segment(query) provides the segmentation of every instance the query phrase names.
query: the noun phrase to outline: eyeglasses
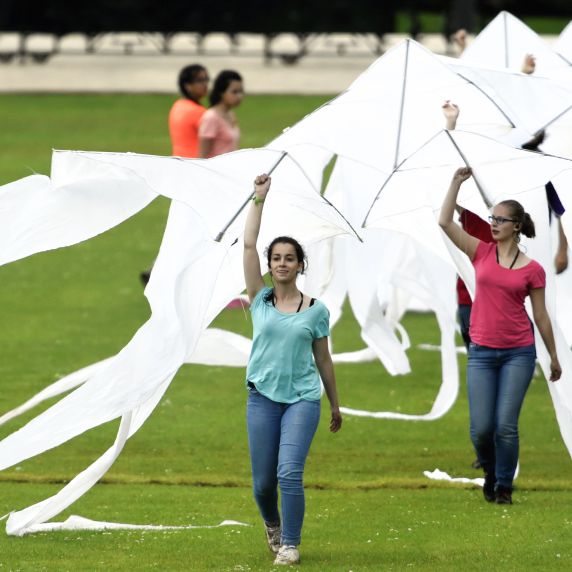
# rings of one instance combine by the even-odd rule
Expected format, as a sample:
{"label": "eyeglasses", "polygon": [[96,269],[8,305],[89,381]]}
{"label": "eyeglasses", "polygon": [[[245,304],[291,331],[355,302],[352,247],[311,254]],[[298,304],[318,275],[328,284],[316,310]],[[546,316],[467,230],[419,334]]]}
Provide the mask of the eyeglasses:
{"label": "eyeglasses", "polygon": [[518,222],[513,219],[507,218],[500,216],[490,215],[489,217],[488,215],[488,220],[492,223],[496,223],[500,225],[504,224],[506,222],[511,222],[515,223]]}
{"label": "eyeglasses", "polygon": [[196,78],[191,82],[194,83],[207,83],[210,81],[210,77],[206,76],[207,77],[200,77]]}

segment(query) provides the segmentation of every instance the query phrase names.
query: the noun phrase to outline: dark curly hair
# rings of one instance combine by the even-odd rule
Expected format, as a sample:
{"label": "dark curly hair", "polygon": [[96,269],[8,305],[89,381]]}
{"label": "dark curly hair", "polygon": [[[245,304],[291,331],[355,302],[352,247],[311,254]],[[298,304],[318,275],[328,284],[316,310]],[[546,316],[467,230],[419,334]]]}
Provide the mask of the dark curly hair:
{"label": "dark curly hair", "polygon": [[[297,261],[302,263],[302,267],[301,274],[303,274],[307,268],[307,257],[303,248],[297,240],[288,236],[280,236],[273,239],[266,249],[265,254],[267,258],[267,263],[269,270],[271,266],[271,260],[273,249],[276,244],[290,244],[295,250]],[[273,288],[265,297],[265,303],[271,303],[274,293]]]}

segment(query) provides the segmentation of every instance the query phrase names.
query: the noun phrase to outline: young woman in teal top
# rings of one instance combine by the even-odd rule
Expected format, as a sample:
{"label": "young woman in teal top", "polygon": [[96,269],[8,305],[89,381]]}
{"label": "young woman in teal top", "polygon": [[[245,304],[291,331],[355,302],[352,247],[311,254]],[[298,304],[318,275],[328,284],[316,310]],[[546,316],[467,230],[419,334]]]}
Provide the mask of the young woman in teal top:
{"label": "young woman in teal top", "polygon": [[[247,370],[246,381],[249,392],[247,408],[247,426],[253,478],[254,496],[264,521],[268,546],[276,554],[275,563],[286,565],[298,563],[304,508],[303,472],[306,458],[320,418],[320,376],[331,408],[330,430],[337,433],[342,423],[337,394],[333,365],[328,346],[329,312],[321,302],[310,298],[297,289],[296,278],[305,269],[305,254],[299,243],[291,237],[279,237],[273,240],[267,249],[268,269],[275,287],[267,288],[262,277],[257,244],[264,202],[270,187],[270,176],[260,175],[254,181],[254,198],[247,217],[244,236],[244,269],[247,292],[250,300],[253,323],[253,345]],[[281,494],[281,517],[278,507],[278,486]]]}

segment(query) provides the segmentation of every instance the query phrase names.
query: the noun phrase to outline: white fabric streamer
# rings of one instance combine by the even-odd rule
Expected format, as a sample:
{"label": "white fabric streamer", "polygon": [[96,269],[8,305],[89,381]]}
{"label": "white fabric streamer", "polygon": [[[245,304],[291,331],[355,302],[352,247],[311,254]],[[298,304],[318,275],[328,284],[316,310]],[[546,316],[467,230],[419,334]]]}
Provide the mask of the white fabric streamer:
{"label": "white fabric streamer", "polygon": [[[233,154],[217,160],[217,171],[214,178],[207,161],[180,161],[169,158],[152,158],[150,168],[140,170],[150,184],[167,184],[171,195],[177,194],[191,202],[196,198],[198,202],[209,192],[209,201],[227,205],[208,219],[178,200],[173,202],[163,243],[146,293],[152,309],[152,315],[123,350],[101,367],[80,387],[0,443],[0,467],[5,468],[64,442],[90,428],[120,416],[122,420],[116,441],[108,451],[52,497],[25,509],[11,514],[7,523],[7,534],[21,535],[32,527],[53,517],[86,492],[108,469],[120,453],[128,437],[137,431],[157,404],[178,368],[193,351],[202,330],[244,285],[239,267],[242,253],[240,245],[233,243],[244,223],[244,212],[230,228],[222,242],[213,242],[210,237],[222,229],[249,191],[253,172],[269,171],[283,154],[262,150]],[[293,161],[283,161],[274,177],[273,193],[268,202],[261,240],[266,241],[269,235],[284,229],[284,220],[297,221],[288,225],[303,240],[311,241],[344,232],[353,232],[341,216],[321,198]],[[102,188],[109,182],[105,177],[97,178],[97,163],[105,173],[120,173],[121,180],[135,195],[142,179],[129,168],[118,164],[122,158],[129,164],[137,164],[141,157],[129,155],[125,158],[107,154],[56,153],[57,158],[67,163],[66,169],[59,172],[67,176],[66,185],[73,185],[79,196],[84,188]],[[168,176],[171,165],[179,172],[179,187]],[[195,187],[186,193],[177,189],[194,181]],[[13,247],[13,260],[18,258],[17,242]],[[167,181],[155,174],[155,169],[165,173]],[[28,255],[33,250],[29,247],[21,255]],[[94,212],[85,212],[82,216],[94,216]],[[65,213],[65,202],[58,208]],[[203,276],[203,281],[197,281],[194,276]],[[37,240],[37,250],[44,243]],[[215,198],[217,189],[222,196]],[[218,185],[211,184],[213,178]]]}
{"label": "white fabric streamer", "polygon": [[200,529],[210,529],[229,526],[251,526],[248,524],[233,520],[225,520],[216,525],[142,525],[118,523],[91,520],[77,515],[72,515],[62,522],[42,523],[26,528],[25,535],[42,532],[65,531],[83,531],[87,530],[94,531],[119,530],[156,531],[166,531]]}
{"label": "white fabric streamer", "polygon": [[[473,289],[470,263],[444,240],[434,220],[453,171],[467,156],[476,176],[464,186],[459,201],[476,214],[487,215],[482,198],[519,197],[536,220],[539,238],[528,246],[530,253],[549,269],[550,244],[545,199],[539,191],[549,178],[560,188],[569,188],[569,164],[560,159],[521,152],[478,135],[439,132],[444,121],[439,107],[448,98],[462,107],[461,126],[494,138],[516,139],[547,122],[547,109],[561,113],[560,91],[543,107],[518,104],[524,84],[544,88],[515,74],[469,70],[461,73],[410,40],[381,57],[344,92],[274,140],[266,149],[242,151],[202,161],[117,153],[54,152],[51,180],[36,175],[0,188],[0,264],[17,260],[38,252],[74,244],[105,231],[139,211],[159,194],[173,199],[167,227],[151,280],[145,292],[153,313],[118,355],[53,385],[51,392],[75,390],[0,443],[0,470],[59,445],[93,427],[121,417],[117,439],[108,450],[55,495],[21,511],[11,513],[6,528],[9,534],[22,535],[52,518],[92,487],[118,457],[127,439],[139,429],[160,400],[181,364],[211,355],[217,332],[202,333],[229,301],[244,289],[241,236],[254,174],[275,170],[260,237],[261,246],[280,233],[294,235],[308,247],[324,255],[320,270],[307,276],[308,292],[331,304],[333,322],[339,317],[344,297],[348,295],[366,343],[391,373],[408,373],[407,335],[397,335],[399,321],[412,297],[435,311],[441,331],[442,383],[430,412],[416,415],[344,409],[356,415],[402,419],[437,419],[453,405],[458,391],[458,372],[455,352],[454,277],[456,269]],[[572,454],[572,358],[555,321],[555,330],[564,378],[550,388],[563,438]],[[362,221],[376,192],[378,196],[369,215],[364,244],[355,246],[335,237],[355,236],[355,221]],[[234,350],[227,359],[242,365],[248,341],[224,334]],[[336,155],[336,163],[325,198],[320,195],[323,169]],[[549,273],[548,300],[550,314],[555,317],[553,280]],[[538,350],[545,372],[548,357]],[[572,236],[567,219],[563,220],[568,236]],[[40,401],[33,399],[21,407],[30,407]]]}

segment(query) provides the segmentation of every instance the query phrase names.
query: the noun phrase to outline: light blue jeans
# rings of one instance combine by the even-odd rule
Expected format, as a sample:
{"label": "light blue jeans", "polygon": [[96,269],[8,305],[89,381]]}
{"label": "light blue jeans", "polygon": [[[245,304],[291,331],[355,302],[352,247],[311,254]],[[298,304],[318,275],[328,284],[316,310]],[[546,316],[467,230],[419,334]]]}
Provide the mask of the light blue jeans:
{"label": "light blue jeans", "polygon": [[470,432],[472,441],[481,465],[486,473],[494,474],[496,478],[496,487],[501,486],[511,489],[519,454],[518,420],[524,398],[534,371],[536,354],[534,345],[516,348],[496,349],[478,345],[470,342],[467,375],[467,382],[470,416]]}
{"label": "light blue jeans", "polygon": [[[266,523],[282,522],[282,545],[299,545],[305,509],[305,501],[303,485],[303,474],[306,458],[320,418],[320,401],[301,401],[291,404],[285,404],[272,401],[251,388],[247,404],[247,426],[253,481],[254,496],[261,515]],[[278,484],[280,488],[282,520],[278,508]]]}

